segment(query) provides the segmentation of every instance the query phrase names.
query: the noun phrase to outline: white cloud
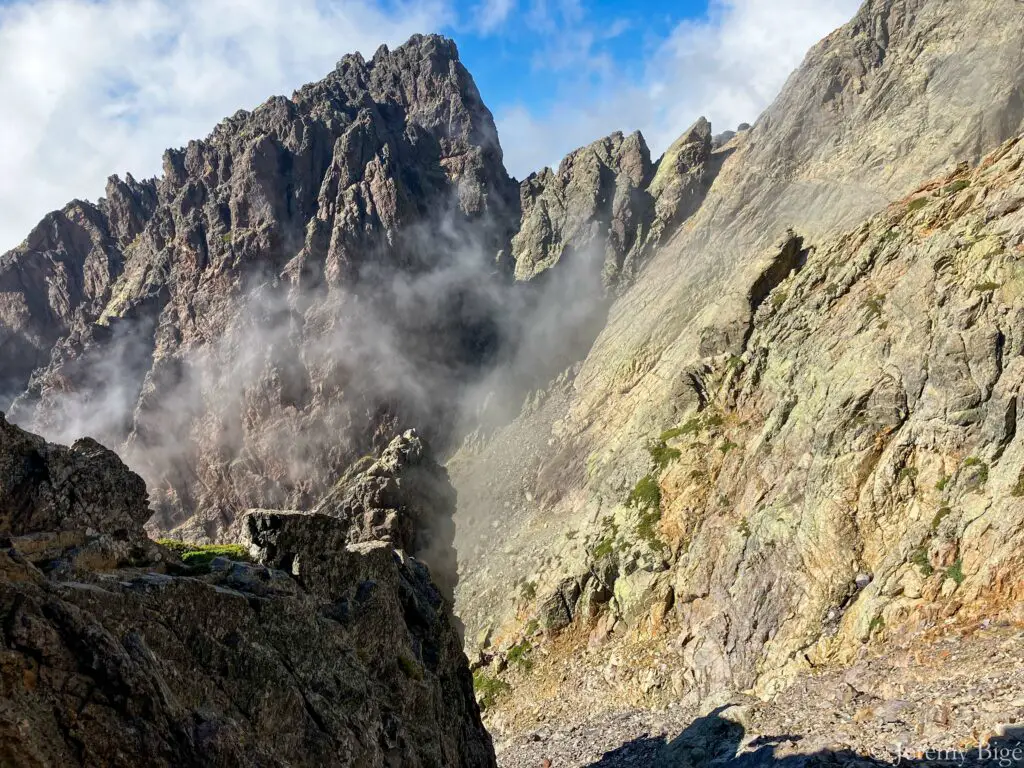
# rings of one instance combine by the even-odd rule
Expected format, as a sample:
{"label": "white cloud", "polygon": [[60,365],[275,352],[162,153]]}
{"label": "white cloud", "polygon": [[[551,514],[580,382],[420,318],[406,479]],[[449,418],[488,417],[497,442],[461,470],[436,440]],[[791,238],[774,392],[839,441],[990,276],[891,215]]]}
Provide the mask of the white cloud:
{"label": "white cloud", "polygon": [[220,119],[242,107],[252,108],[274,93],[290,94],[298,84],[322,78],[343,54],[358,50],[369,56],[381,42],[400,44],[412,33],[442,27],[449,13],[443,0],[401,0],[378,5],[372,0],[37,0],[0,6],[0,146],[0,252],[17,244],[42,215],[76,197],[101,196],[107,175],[128,171],[139,177],[157,174],[163,150],[207,134]]}
{"label": "white cloud", "polygon": [[480,34],[487,35],[494,33],[505,24],[516,5],[516,0],[484,0],[473,9],[473,26]]}
{"label": "white cloud", "polygon": [[[655,157],[702,114],[711,121],[716,132],[733,129],[741,122],[753,122],[778,93],[785,80],[813,44],[852,17],[861,0],[712,0],[706,18],[682,22],[646,56],[643,75],[632,80],[604,66],[604,57],[597,47],[576,54],[580,71],[607,73],[595,84],[591,82],[567,83],[557,104],[544,114],[533,114],[526,105],[514,105],[498,112],[496,118],[509,172],[521,178],[546,164],[552,165],[570,151],[617,130],[642,130]],[[574,40],[584,39],[586,30],[574,29]]]}

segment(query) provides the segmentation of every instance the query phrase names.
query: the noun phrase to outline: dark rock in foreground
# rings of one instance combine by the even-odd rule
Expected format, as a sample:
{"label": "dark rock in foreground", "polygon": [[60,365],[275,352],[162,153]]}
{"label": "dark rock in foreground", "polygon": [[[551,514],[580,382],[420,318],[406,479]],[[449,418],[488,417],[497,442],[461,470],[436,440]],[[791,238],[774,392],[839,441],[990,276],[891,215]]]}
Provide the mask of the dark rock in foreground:
{"label": "dark rock in foreground", "polygon": [[249,514],[287,518],[287,536],[277,535],[273,545],[252,524],[251,551],[258,563],[216,559],[207,567],[188,569],[142,534],[146,497],[144,483],[101,445],[84,439],[70,449],[48,444],[0,419],[0,690],[0,764],[7,766],[73,765],[228,765],[493,766],[495,757],[473,697],[472,681],[447,602],[434,587],[423,564],[381,540],[347,546],[345,522],[325,515]]}

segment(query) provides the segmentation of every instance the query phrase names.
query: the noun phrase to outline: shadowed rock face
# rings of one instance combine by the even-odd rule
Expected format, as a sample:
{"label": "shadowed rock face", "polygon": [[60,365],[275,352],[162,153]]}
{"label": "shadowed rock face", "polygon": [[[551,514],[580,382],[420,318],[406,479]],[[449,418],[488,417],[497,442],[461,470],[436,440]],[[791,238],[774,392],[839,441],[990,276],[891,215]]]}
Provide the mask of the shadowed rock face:
{"label": "shadowed rock face", "polygon": [[346,522],[320,514],[252,513],[244,524],[255,563],[216,558],[209,566],[187,567],[145,537],[140,524],[147,514],[145,484],[109,451],[86,439],[69,449],[48,443],[0,420],[0,686],[0,763],[6,766],[75,765],[269,765],[323,764],[493,767],[491,740],[481,725],[468,665],[452,622],[451,607],[434,586],[424,565],[385,542],[369,540],[350,547]]}

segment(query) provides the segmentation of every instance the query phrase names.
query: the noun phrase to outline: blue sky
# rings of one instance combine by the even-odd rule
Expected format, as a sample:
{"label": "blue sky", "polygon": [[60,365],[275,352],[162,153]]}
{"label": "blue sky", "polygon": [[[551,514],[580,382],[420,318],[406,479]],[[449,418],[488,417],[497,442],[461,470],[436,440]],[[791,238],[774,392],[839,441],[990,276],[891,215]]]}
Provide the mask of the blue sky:
{"label": "blue sky", "polygon": [[655,157],[702,114],[720,131],[754,119],[772,99],[810,45],[851,17],[860,0],[641,0],[632,3],[588,0],[0,0],[0,145],[0,252],[17,244],[45,213],[76,197],[94,199],[101,195],[108,174],[130,172],[139,177],[159,174],[162,150],[207,135],[220,118],[322,77],[344,53],[358,50],[368,57],[383,42],[395,47],[416,32],[438,31],[453,37],[495,117],[508,171],[520,179],[545,165],[555,165],[567,152],[617,130],[642,130]]}
{"label": "blue sky", "polygon": [[[646,59],[682,20],[706,18],[708,3],[702,0],[645,0],[631,4],[605,0],[585,4],[547,7],[547,20],[537,8],[510,4],[507,19],[495,28],[483,30],[456,23],[448,32],[457,38],[464,62],[473,74],[487,102],[497,109],[518,102],[538,111],[546,111],[564,92],[581,84],[591,87],[599,86],[603,66],[614,67],[624,77],[641,77]],[[587,51],[594,69],[577,69],[562,58],[578,52],[581,44],[576,39],[576,50],[565,51],[557,36],[537,32],[546,25],[558,29],[586,30],[591,39]],[[463,11],[471,16],[474,7],[469,4]]]}

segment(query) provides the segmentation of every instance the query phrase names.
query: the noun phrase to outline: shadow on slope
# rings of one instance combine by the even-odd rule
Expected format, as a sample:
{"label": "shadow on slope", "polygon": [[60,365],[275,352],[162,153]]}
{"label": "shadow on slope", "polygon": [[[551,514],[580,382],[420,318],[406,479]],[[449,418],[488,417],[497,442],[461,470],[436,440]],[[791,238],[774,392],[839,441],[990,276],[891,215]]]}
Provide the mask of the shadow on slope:
{"label": "shadow on slope", "polygon": [[[721,716],[727,705],[697,719],[671,742],[649,736],[638,738],[606,754],[587,768],[699,768],[706,766],[729,768],[797,768],[877,766],[999,766],[1005,768],[1024,765],[1024,726],[1007,729],[1004,735],[990,741],[987,747],[958,748],[952,743],[948,745],[893,743],[878,747],[872,756],[848,750],[823,750],[802,754],[779,754],[785,745],[787,753],[804,738],[797,735],[759,736],[743,746],[745,730],[741,724]],[[738,753],[742,744],[745,751]]]}

